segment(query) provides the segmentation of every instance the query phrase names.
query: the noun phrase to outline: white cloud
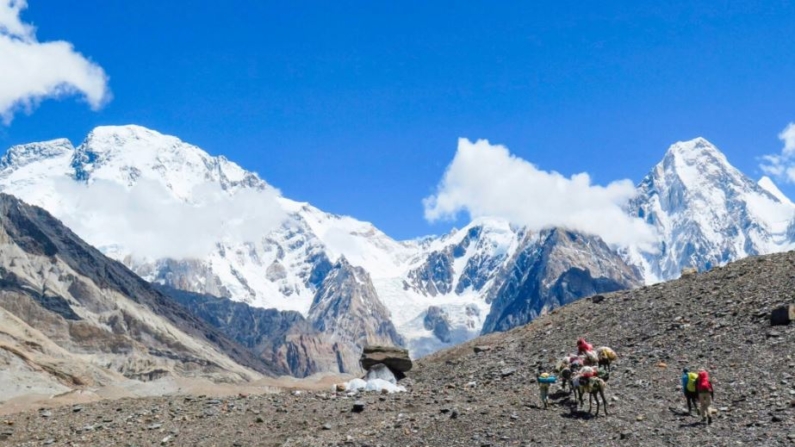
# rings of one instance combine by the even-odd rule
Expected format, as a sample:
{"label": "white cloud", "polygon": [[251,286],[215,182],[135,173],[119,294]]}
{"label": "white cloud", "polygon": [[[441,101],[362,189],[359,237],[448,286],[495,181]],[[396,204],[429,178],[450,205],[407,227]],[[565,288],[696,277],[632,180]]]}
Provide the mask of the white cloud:
{"label": "white cloud", "polygon": [[107,86],[107,76],[100,66],[88,60],[74,49],[70,43],[64,41],[38,42],[35,35],[35,28],[21,21],[20,14],[27,6],[26,0],[0,0],[0,78],[0,119],[8,125],[16,111],[23,110],[29,114],[42,99],[60,97],[73,94],[81,94],[93,109],[97,109],[109,100],[110,95]]}
{"label": "white cloud", "polygon": [[777,137],[785,144],[780,154],[776,154],[766,155],[762,157],[762,163],[760,167],[764,173],[784,182],[795,183],[795,123],[790,123]]}
{"label": "white cloud", "polygon": [[216,249],[215,243],[221,241],[233,244],[258,241],[281,223],[287,215],[278,203],[279,191],[275,189],[260,191],[241,189],[231,196],[217,185],[208,183],[193,189],[194,203],[187,203],[174,198],[173,194],[158,182],[150,180],[139,180],[130,190],[112,181],[97,180],[88,185],[64,177],[55,185],[64,201],[59,204],[58,217],[69,227],[92,245],[111,253],[117,250],[123,253],[131,253],[138,258],[158,259],[163,258],[202,258]]}
{"label": "white cloud", "polygon": [[424,200],[425,218],[431,221],[453,217],[461,211],[467,211],[471,217],[490,216],[501,217],[536,231],[552,227],[561,227],[601,236],[608,244],[625,245],[636,244],[649,251],[656,239],[655,231],[640,219],[629,216],[622,207],[637,192],[631,180],[615,181],[606,186],[593,185],[588,174],[583,173],[567,178],[556,172],[543,171],[526,161],[510,154],[507,148],[480,139],[475,143],[460,138],[457,152],[440,183],[436,194]]}

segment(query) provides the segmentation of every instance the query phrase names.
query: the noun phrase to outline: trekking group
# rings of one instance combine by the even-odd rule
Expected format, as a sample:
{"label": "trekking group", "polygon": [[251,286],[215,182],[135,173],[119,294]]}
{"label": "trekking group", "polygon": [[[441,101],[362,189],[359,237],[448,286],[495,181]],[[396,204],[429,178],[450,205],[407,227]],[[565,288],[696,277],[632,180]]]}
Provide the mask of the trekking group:
{"label": "trekking group", "polygon": [[[610,347],[601,347],[596,349],[583,338],[579,338],[577,342],[577,355],[573,354],[560,360],[555,368],[557,375],[539,370],[536,376],[536,381],[539,387],[540,398],[544,408],[548,408],[549,392],[551,384],[559,382],[563,391],[569,386],[569,394],[574,392],[581,408],[584,394],[589,394],[589,413],[592,399],[596,400],[598,416],[600,406],[599,397],[601,397],[607,416],[607,402],[603,395],[610,375],[611,363],[618,359],[616,354]],[[714,390],[707,371],[702,369],[692,373],[688,368],[684,368],[681,380],[682,389],[687,403],[688,413],[692,416],[692,412],[695,408],[702,419],[707,425],[712,423],[711,407],[714,396]]]}

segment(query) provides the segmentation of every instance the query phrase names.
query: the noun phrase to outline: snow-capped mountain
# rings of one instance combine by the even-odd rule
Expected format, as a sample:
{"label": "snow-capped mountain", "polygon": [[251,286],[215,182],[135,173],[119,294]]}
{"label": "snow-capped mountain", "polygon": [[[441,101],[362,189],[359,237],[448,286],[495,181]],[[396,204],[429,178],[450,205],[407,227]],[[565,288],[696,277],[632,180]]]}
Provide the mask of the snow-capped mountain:
{"label": "snow-capped mountain", "polygon": [[[223,157],[213,157],[197,147],[139,126],[97,127],[76,149],[67,139],[12,147],[0,161],[0,189],[47,209],[106,254],[121,261],[149,281],[180,290],[223,297],[258,307],[300,312],[304,319],[273,317],[274,321],[300,321],[293,330],[284,329],[277,338],[290,341],[289,346],[268,346],[268,350],[295,373],[310,374],[335,357],[343,358],[341,369],[349,370],[364,340],[355,334],[369,333],[370,341],[405,343],[415,357],[473,338],[483,332],[509,329],[555,307],[587,295],[677,277],[682,267],[693,265],[705,269],[754,253],[768,253],[786,248],[795,235],[793,207],[768,179],[758,185],[733,168],[715,147],[702,139],[673,145],[663,159],[638,186],[638,196],[626,206],[629,213],[641,216],[660,231],[660,251],[646,254],[635,247],[607,247],[599,238],[558,229],[530,232],[499,218],[480,218],[445,235],[408,241],[395,241],[369,223],[334,215],[281,196],[275,187]],[[295,334],[299,327],[315,331],[305,339],[314,346],[308,350]],[[279,358],[297,350],[306,353],[289,361]],[[335,341],[336,346],[319,346],[323,339]],[[308,358],[310,351],[324,358],[321,362]]]}
{"label": "snow-capped mountain", "polygon": [[751,255],[765,254],[788,249],[793,244],[788,229],[795,215],[795,208],[767,177],[756,183],[736,169],[717,148],[703,138],[693,140],[672,145],[663,158],[640,183],[637,197],[627,206],[630,212],[642,218],[657,229],[660,239],[657,253],[642,253],[631,247],[627,258],[642,269],[647,282],[676,278],[684,267],[692,267],[705,270]]}
{"label": "snow-capped mountain", "polygon": [[[432,344],[420,354],[445,345],[433,335],[433,331],[414,326],[431,304],[446,310],[452,320],[451,344],[477,335],[489,308],[478,294],[498,266],[508,258],[515,232],[507,223],[496,220],[480,226],[476,223],[442,238],[400,242],[391,239],[369,223],[329,214],[309,205],[284,198],[262,179],[221,157],[212,157],[197,147],[139,126],[97,127],[76,149],[66,139],[12,147],[0,162],[0,189],[51,211],[106,254],[125,263],[145,279],[174,288],[229,298],[259,307],[295,310],[308,317],[316,295],[334,266],[343,256],[352,266],[364,268],[386,310],[384,317],[393,321],[401,334],[406,332],[408,344]],[[420,282],[407,275],[427,264],[426,254],[444,250],[449,245],[455,245],[454,290],[430,299]],[[234,226],[235,220],[246,220],[246,227]],[[324,299],[348,299],[340,295]],[[265,209],[257,214],[250,209]]]}

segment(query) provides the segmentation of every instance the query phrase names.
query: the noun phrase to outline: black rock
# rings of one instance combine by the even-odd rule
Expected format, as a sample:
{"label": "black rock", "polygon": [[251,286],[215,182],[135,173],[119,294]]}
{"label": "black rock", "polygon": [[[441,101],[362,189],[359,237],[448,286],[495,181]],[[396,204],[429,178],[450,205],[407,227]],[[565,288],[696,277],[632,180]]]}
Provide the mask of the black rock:
{"label": "black rock", "polygon": [[506,377],[510,376],[516,373],[517,369],[515,368],[506,368],[501,371],[501,377],[505,378]]}
{"label": "black rock", "polygon": [[772,311],[770,317],[770,322],[772,326],[779,325],[788,325],[795,317],[795,305],[785,305],[777,308]]}

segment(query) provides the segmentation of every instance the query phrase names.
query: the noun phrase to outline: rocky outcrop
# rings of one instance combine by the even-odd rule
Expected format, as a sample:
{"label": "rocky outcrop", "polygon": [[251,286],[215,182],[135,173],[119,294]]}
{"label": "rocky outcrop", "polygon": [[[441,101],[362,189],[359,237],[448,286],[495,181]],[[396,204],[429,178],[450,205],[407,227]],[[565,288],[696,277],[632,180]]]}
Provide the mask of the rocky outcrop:
{"label": "rocky outcrop", "polygon": [[426,312],[423,322],[424,328],[433,332],[434,336],[444,343],[450,343],[451,339],[450,332],[451,331],[449,319],[445,311],[441,308],[437,306],[430,306]]}
{"label": "rocky outcrop", "polygon": [[361,367],[368,371],[376,365],[382,364],[388,367],[392,371],[396,373],[404,373],[410,371],[413,365],[407,349],[401,348],[394,346],[384,346],[372,345],[364,348],[360,359]]}
{"label": "rocky outcrop", "polygon": [[[229,381],[256,378],[255,370],[269,374],[275,372],[250,352],[192,314],[119,263],[109,259],[80,239],[44,210],[26,204],[11,196],[0,194],[0,305],[9,324],[17,328],[4,343],[36,370],[48,372],[50,378],[59,381],[68,375],[67,385],[107,383],[123,376],[139,380],[167,374],[204,377]],[[78,375],[67,372],[79,370],[85,372]],[[50,346],[45,351],[34,346]]]}
{"label": "rocky outcrop", "polygon": [[403,345],[404,341],[395,328],[391,321],[390,313],[378,298],[369,275],[363,268],[351,266],[343,256],[333,267],[324,280],[316,294],[309,312],[309,320],[315,330],[324,334],[325,341],[351,348],[339,351],[338,364],[339,372],[359,372],[359,355],[366,345]]}
{"label": "rocky outcrop", "polygon": [[635,287],[643,283],[639,270],[628,265],[598,237],[584,235],[560,229],[550,229],[537,234],[526,236],[522,247],[508,263],[488,297],[493,303],[482,330],[483,334],[498,331],[504,331],[527,323],[547,311],[590,295]]}
{"label": "rocky outcrop", "polygon": [[449,246],[447,250],[441,251],[435,251],[429,254],[424,264],[408,273],[408,279],[415,289],[420,291],[425,294],[432,296],[449,293],[453,288],[454,274],[452,266],[453,261],[452,254],[452,250]]}

